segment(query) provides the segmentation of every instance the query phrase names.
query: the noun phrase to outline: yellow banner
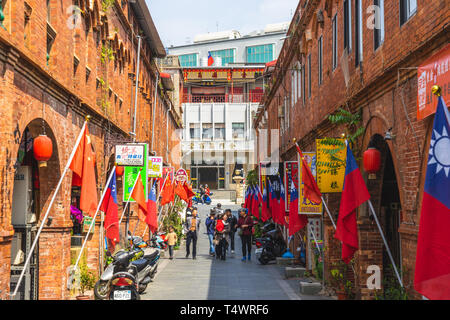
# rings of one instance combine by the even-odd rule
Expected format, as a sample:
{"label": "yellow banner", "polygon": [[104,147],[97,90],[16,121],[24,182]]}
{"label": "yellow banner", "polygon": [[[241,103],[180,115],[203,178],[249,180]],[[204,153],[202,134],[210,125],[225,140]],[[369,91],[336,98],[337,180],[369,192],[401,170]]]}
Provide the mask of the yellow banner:
{"label": "yellow banner", "polygon": [[[327,139],[316,139],[317,163],[317,183],[319,188],[322,193],[337,193],[342,192],[345,174],[345,168],[346,154],[345,139],[334,139],[342,142],[344,146],[334,145],[329,145],[324,143]],[[335,157],[339,160],[332,159],[331,156]]]}
{"label": "yellow banner", "polygon": [[[311,201],[304,197],[304,187],[303,178],[301,172],[303,170],[299,170],[300,174],[301,182],[299,196],[299,214],[322,214],[323,208],[322,202],[318,205],[311,202]],[[316,177],[316,153],[312,152],[303,152],[303,156],[309,167],[314,177]]]}

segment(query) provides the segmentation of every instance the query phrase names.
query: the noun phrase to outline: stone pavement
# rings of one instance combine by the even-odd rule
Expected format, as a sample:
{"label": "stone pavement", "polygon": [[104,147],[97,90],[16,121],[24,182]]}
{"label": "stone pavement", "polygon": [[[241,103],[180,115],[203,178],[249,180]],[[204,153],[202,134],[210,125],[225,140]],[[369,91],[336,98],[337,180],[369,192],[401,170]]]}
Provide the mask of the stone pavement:
{"label": "stone pavement", "polygon": [[209,256],[209,241],[206,234],[205,220],[210,210],[218,201],[222,203],[222,209],[231,208],[235,215],[239,206],[224,200],[215,200],[211,206],[198,204],[201,225],[197,245],[197,259],[193,261],[192,256],[186,259],[185,243],[183,242],[179,250],[175,250],[174,260],[168,260],[168,251],[166,257],[161,259],[155,279],[149,285],[145,293],[140,298],[144,300],[265,300],[300,300],[325,299],[325,297],[299,295],[299,280],[284,280],[283,269],[275,264],[260,265],[252,253],[252,262],[241,262],[241,242],[237,233],[235,239],[235,248],[236,252],[234,255],[228,254],[226,261],[217,260]]}

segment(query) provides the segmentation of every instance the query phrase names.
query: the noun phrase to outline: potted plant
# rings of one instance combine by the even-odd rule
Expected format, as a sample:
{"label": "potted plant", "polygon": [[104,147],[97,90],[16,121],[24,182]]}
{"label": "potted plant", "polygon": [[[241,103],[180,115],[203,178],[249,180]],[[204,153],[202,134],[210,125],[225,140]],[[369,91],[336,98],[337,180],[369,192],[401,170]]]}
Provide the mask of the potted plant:
{"label": "potted plant", "polygon": [[331,276],[331,280],[332,278],[331,284],[336,290],[336,294],[338,298],[338,300],[346,300],[346,294],[345,290],[344,277],[342,273],[341,273],[339,269],[332,269],[331,271],[330,269]]}
{"label": "potted plant", "polygon": [[78,300],[89,300],[90,296],[84,293],[88,290],[92,290],[94,287],[96,282],[96,278],[93,272],[88,269],[87,265],[83,263],[80,267],[80,293],[82,293],[75,298]]}

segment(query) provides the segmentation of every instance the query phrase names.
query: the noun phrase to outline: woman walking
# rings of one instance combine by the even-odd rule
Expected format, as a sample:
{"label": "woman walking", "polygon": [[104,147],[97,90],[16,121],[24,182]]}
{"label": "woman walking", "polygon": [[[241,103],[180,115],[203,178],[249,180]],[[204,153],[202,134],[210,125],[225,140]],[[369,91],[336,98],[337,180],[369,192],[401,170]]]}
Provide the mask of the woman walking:
{"label": "woman walking", "polygon": [[230,226],[227,220],[228,216],[226,214],[222,214],[217,222],[216,227],[215,239],[216,247],[216,257],[217,259],[226,260],[226,253],[228,245],[229,239]]}
{"label": "woman walking", "polygon": [[246,260],[251,261],[252,238],[253,219],[248,214],[245,209],[240,209],[240,217],[238,221],[237,227],[240,228],[240,235],[242,243],[242,251],[243,257],[241,261],[245,262]]}

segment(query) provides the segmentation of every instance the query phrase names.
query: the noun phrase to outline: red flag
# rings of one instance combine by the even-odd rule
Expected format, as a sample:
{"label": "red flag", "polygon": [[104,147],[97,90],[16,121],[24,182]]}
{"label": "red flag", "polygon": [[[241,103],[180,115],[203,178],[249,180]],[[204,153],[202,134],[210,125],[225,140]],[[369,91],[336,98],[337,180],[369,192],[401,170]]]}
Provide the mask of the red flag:
{"label": "red flag", "polygon": [[95,214],[98,202],[97,197],[97,193],[95,173],[95,155],[92,149],[91,140],[88,129],[87,124],[86,124],[83,136],[77,148],[73,159],[70,165],[70,169],[73,171],[73,175],[78,182],[81,182],[80,207],[81,210],[88,213],[92,218]]}
{"label": "red flag", "polygon": [[268,206],[268,200],[267,189],[265,186],[263,189],[262,201],[261,218],[263,222],[265,222],[271,217]]}
{"label": "red flag", "polygon": [[262,200],[259,194],[259,188],[260,187],[256,186],[254,187],[253,188],[254,192],[253,193],[253,198],[251,210],[252,214],[258,219],[260,219],[259,206],[261,204]]}
{"label": "red flag", "polygon": [[279,221],[281,220],[279,216],[279,203],[274,185],[272,182],[268,181],[269,185],[269,201],[273,222],[277,224],[281,225],[285,222]]}
{"label": "red flag", "polygon": [[299,197],[297,188],[295,185],[294,181],[291,180],[291,188],[289,210],[289,236],[293,235],[302,229],[307,225],[307,219],[306,215],[301,215],[297,212],[299,211],[298,202]]}
{"label": "red flag", "polygon": [[335,237],[342,241],[342,258],[345,263],[349,263],[358,248],[358,235],[357,228],[356,209],[365,202],[370,199],[370,196],[364,181],[351,150],[347,144],[347,154],[344,187],[342,193]]}
{"label": "red flag", "polygon": [[146,221],[147,211],[147,205],[144,188],[141,177],[140,172],[139,172],[137,176],[137,181],[133,191],[130,196],[138,203],[139,210],[138,211],[138,216],[140,220],[144,222]]}
{"label": "red flag", "polygon": [[185,182],[184,183],[184,188],[186,192],[187,198],[190,199],[195,196],[195,192],[193,191],[191,186]]}
{"label": "red flag", "polygon": [[179,182],[177,182],[174,190],[176,195],[177,195],[183,200],[187,203],[189,199],[188,198],[186,191],[183,185],[183,183]]}
{"label": "red flag", "polygon": [[154,233],[158,228],[157,214],[156,197],[156,181],[155,181],[151,190],[149,194],[147,205],[147,213],[146,222],[148,225],[151,232]]}
{"label": "red flag", "polygon": [[116,176],[115,172],[114,172],[103,200],[102,204],[100,208],[105,214],[104,227],[106,231],[106,237],[114,244],[118,243],[120,238],[119,233],[118,205],[117,198]]}
{"label": "red flag", "polygon": [[308,199],[315,204],[319,204],[322,202],[321,198],[322,196],[317,184],[308,165],[303,157],[302,151],[300,149],[297,143],[295,143],[296,149],[300,156],[302,163],[302,167],[301,172],[302,176],[302,180],[304,184],[304,197]]}
{"label": "red flag", "polygon": [[450,300],[450,188],[449,161],[450,149],[449,145],[450,123],[450,114],[442,97],[439,97],[434,122],[428,157],[421,212],[417,246],[414,287],[417,291],[429,299],[440,300]]}
{"label": "red flag", "polygon": [[163,206],[174,201],[174,187],[170,179],[171,178],[168,178],[162,192],[161,193],[162,198],[160,204],[162,206]]}
{"label": "red flag", "polygon": [[286,218],[285,220],[286,213],[285,194],[285,190],[283,182],[280,176],[279,175],[280,192],[280,196],[278,208],[279,211],[278,216],[280,221],[280,225],[286,225]]}

